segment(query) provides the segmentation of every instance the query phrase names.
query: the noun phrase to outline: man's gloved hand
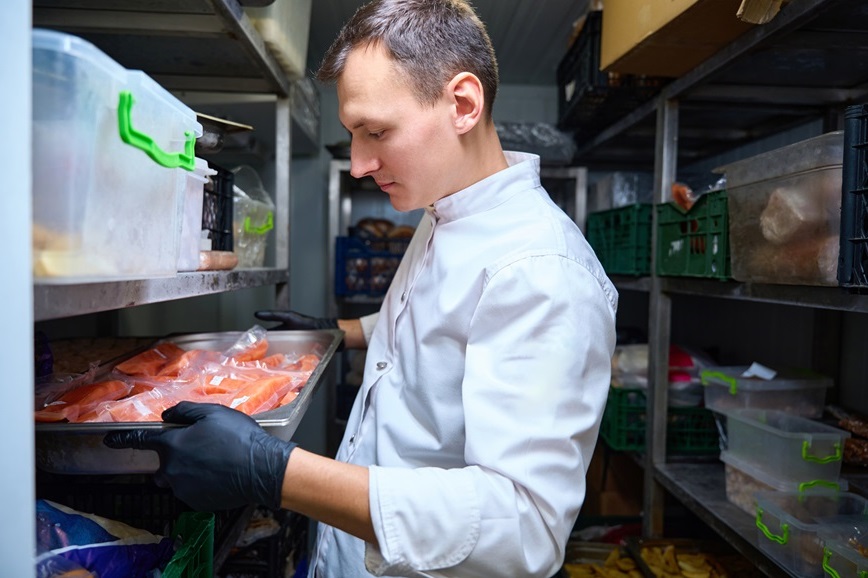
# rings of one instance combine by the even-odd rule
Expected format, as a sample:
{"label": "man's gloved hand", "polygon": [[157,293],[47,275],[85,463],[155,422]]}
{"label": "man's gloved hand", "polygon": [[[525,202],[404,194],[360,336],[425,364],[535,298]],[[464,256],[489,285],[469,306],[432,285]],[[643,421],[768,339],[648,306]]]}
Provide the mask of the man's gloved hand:
{"label": "man's gloved hand", "polygon": [[211,511],[237,508],[244,505],[256,504],[275,509],[280,508],[282,484],[289,457],[296,444],[284,441],[265,432],[252,418],[241,412],[221,405],[183,401],[162,413],[164,422],[183,424],[187,427],[158,430],[141,429],[115,432],[106,435],[103,443],[112,448],[150,449],[158,452],[161,466],[156,474],[156,482],[162,486],[170,486],[177,497],[196,510]]}
{"label": "man's gloved hand", "polygon": [[337,318],[318,318],[305,315],[294,311],[278,310],[263,310],[255,312],[255,316],[260,320],[281,322],[281,325],[271,329],[280,330],[307,330],[338,329]]}

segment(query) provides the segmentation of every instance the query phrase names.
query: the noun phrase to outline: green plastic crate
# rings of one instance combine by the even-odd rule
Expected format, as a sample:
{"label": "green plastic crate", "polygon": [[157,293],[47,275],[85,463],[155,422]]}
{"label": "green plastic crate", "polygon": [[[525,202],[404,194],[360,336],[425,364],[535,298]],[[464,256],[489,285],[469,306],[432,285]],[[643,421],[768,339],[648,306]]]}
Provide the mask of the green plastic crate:
{"label": "green plastic crate", "polygon": [[701,196],[688,212],[674,203],[657,204],[657,255],[656,264],[657,274],[663,276],[680,276],[710,278],[726,280],[731,278],[727,199],[726,190],[708,192]]}
{"label": "green plastic crate", "polygon": [[[644,389],[628,388],[610,388],[608,398],[601,425],[600,435],[611,448],[618,451],[629,451],[644,452],[645,448],[646,418],[646,397]],[[697,455],[714,454],[720,451],[718,430],[711,410],[700,407],[669,407],[667,418],[667,452],[671,454],[686,455]]]}
{"label": "green plastic crate", "polygon": [[162,578],[211,578],[213,573],[215,517],[213,513],[199,512],[185,512],[180,515],[173,528],[173,537],[180,542],[180,546],[162,573]]}
{"label": "green plastic crate", "polygon": [[588,241],[607,273],[640,276],[650,274],[651,248],[652,204],[639,203],[615,209],[591,213],[587,218]]}

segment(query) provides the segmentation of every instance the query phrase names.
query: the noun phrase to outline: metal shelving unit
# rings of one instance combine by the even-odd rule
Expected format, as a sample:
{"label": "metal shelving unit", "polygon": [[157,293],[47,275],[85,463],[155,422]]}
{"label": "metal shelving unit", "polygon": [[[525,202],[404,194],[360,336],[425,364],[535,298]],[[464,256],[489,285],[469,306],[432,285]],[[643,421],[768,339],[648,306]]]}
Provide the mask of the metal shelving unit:
{"label": "metal shelving unit", "polygon": [[[33,284],[31,257],[26,257],[20,275],[16,267],[12,281],[21,281],[33,291],[15,302],[32,309],[25,322],[14,319],[16,334],[31,335],[33,322],[113,310],[140,305],[255,287],[275,286],[278,307],[288,307],[288,283],[290,278],[289,245],[290,170],[293,133],[305,127],[292,121],[293,82],[281,68],[244,12],[245,0],[14,0],[13,5],[32,13],[32,26],[53,28],[88,39],[128,69],[142,69],[169,90],[201,92],[270,95],[275,105],[275,207],[276,237],[274,265],[262,268],[180,274],[174,277],[76,284]],[[3,509],[12,515],[3,516],[4,536],[26,535],[14,548],[4,548],[4,561],[19,577],[33,574],[33,478],[34,466],[32,410],[32,387],[23,387],[22,396],[10,397],[4,411],[21,419],[5,420],[5,438],[16,441],[25,455],[8,463],[16,472],[16,481],[4,492]],[[29,223],[32,198],[28,178],[13,179],[13,189],[20,181],[24,201],[19,211],[14,204],[12,217],[16,222]],[[229,547],[217,544],[215,563],[224,560]],[[32,364],[23,382],[33,383]],[[20,502],[25,504],[26,518],[18,515]],[[14,30],[21,37],[29,37],[29,29]],[[29,90],[29,69],[25,79],[18,79]],[[29,119],[29,107],[16,113]],[[32,344],[22,356],[28,360],[32,355]],[[301,138],[316,141],[318,137],[304,133]],[[26,475],[15,466],[24,460]],[[238,531],[244,527],[246,517],[240,516]],[[29,155],[21,165],[29,172]],[[29,493],[18,491],[22,485],[30,488]],[[19,427],[23,419],[29,427]]]}
{"label": "metal shelving unit", "polygon": [[[675,179],[678,165],[698,161],[821,118],[826,129],[834,130],[845,105],[868,99],[868,11],[859,0],[802,0],[788,3],[770,23],[752,29],[686,75],[665,86],[660,94],[611,126],[586,140],[577,154],[578,161],[593,170],[628,167],[654,170],[654,201],[660,203],[669,201],[669,186]],[[666,427],[669,341],[671,337],[672,301],[686,295],[718,299],[780,304],[809,309],[868,313],[868,298],[836,287],[812,287],[742,283],[699,279],[651,276],[640,278],[613,276],[618,289],[647,293],[649,302],[649,384],[647,416],[643,530],[648,537],[662,534],[664,499],[667,493],[683,504],[770,577],[792,575],[759,550],[753,520],[726,500],[723,464],[689,464],[668,462],[666,452]],[[656,247],[656,217],[654,213],[652,247]]]}

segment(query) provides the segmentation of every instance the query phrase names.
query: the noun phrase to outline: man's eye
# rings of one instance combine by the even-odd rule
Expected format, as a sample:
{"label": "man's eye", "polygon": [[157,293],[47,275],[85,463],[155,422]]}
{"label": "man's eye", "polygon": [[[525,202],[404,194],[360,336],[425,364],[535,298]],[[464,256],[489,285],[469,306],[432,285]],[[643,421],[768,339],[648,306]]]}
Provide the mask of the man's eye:
{"label": "man's eye", "polygon": [[384,133],[384,131],[380,131],[376,132],[370,132],[369,135],[371,137],[377,139],[381,138]]}

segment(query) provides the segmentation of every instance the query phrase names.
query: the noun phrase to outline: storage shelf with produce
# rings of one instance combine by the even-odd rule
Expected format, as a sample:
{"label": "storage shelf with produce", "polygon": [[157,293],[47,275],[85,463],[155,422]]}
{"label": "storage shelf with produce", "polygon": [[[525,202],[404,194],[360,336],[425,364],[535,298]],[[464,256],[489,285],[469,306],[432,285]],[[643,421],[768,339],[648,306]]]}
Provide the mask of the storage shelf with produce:
{"label": "storage shelf with produce", "polygon": [[[810,123],[824,133],[840,129],[845,105],[868,101],[868,15],[862,2],[847,0],[807,0],[786,3],[770,22],[752,28],[682,77],[671,80],[657,95],[605,129],[582,138],[576,160],[591,170],[654,170],[654,203],[670,202],[670,189],[682,167],[698,166],[737,150],[777,142]],[[612,279],[624,297],[646,299],[649,356],[646,449],[642,459],[645,470],[643,533],[648,536],[661,536],[666,498],[677,500],[750,560],[767,576],[793,576],[792,571],[778,564],[760,548],[755,519],[726,500],[723,463],[685,463],[667,456],[666,430],[669,349],[675,328],[690,322],[706,333],[725,333],[731,321],[716,319],[712,313],[719,308],[731,313],[736,307],[755,312],[760,305],[781,316],[811,315],[807,365],[823,362],[834,372],[843,371],[842,380],[856,381],[849,367],[842,369],[845,346],[859,349],[861,332],[851,328],[868,309],[868,297],[838,287],[772,284],[712,279],[659,276],[653,263],[650,276],[612,275]],[[657,214],[653,216],[652,256],[657,246]],[[851,489],[864,494],[864,486],[848,475]],[[783,349],[796,335],[779,335]],[[685,312],[695,315],[690,320],[679,319]],[[849,326],[841,321],[856,316]]]}
{"label": "storage shelf with produce", "polygon": [[[33,257],[27,257],[23,267],[12,269],[11,287],[27,286],[26,291],[14,290],[8,303],[26,304],[27,314],[10,316],[15,334],[32,335],[34,321],[91,319],[84,316],[144,305],[254,288],[274,288],[277,307],[288,307],[290,274],[289,249],[290,170],[292,149],[298,143],[307,149],[319,139],[310,118],[297,118],[301,114],[298,77],[287,70],[245,10],[267,4],[259,0],[183,0],[179,2],[142,0],[57,2],[53,0],[26,0],[5,8],[14,16],[20,5],[26,5],[27,19],[9,19],[14,46],[16,36],[29,39],[32,27],[51,29],[85,38],[128,70],[142,70],[168,90],[180,95],[179,99],[220,94],[237,96],[239,103],[253,98],[265,99],[274,105],[274,245],[266,266],[222,271],[202,271],[131,279],[90,279],[86,282],[33,280]],[[36,471],[32,415],[34,372],[31,364],[21,380],[30,385],[8,399],[4,415],[14,415],[16,419],[4,419],[4,438],[18,441],[19,448],[7,455],[18,473],[4,484],[4,535],[9,537],[2,550],[4,563],[15,576],[34,575],[34,533],[33,488],[42,488],[51,474]],[[213,568],[216,573],[250,519],[250,507],[225,515],[215,537]],[[12,186],[23,201],[12,206],[11,220],[30,223],[30,209],[34,196],[27,178],[20,177]],[[31,71],[5,68],[1,75],[5,83],[31,87]],[[107,480],[94,480],[89,476],[74,476],[92,490]],[[13,113],[30,120],[29,109],[12,100]],[[30,152],[19,159],[24,173],[31,170]],[[27,359],[33,352],[33,343],[16,352]],[[111,480],[140,485],[139,476],[131,474],[126,480]],[[135,503],[141,508],[153,502],[143,494]],[[21,142],[30,142],[27,131],[23,131]],[[74,486],[71,480],[62,480],[67,489]],[[30,41],[19,43],[30,51]],[[97,322],[102,330],[112,328]],[[297,426],[300,415],[292,417]]]}

